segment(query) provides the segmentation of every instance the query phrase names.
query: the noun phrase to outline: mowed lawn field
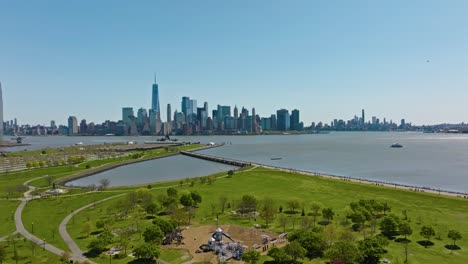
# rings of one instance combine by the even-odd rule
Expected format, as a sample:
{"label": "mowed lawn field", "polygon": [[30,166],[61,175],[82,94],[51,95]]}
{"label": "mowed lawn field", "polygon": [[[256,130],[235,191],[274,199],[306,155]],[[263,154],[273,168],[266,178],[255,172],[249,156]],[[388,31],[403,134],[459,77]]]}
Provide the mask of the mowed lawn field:
{"label": "mowed lawn field", "polygon": [[[236,207],[243,194],[254,195],[260,202],[266,197],[272,198],[277,208],[281,206],[285,210],[281,214],[287,218],[286,232],[293,231],[293,222],[295,230],[301,228],[301,207],[295,215],[283,213],[288,210],[287,201],[295,199],[299,200],[305,211],[306,215],[311,212],[310,205],[314,202],[319,202],[325,207],[332,207],[335,212],[335,218],[332,222],[338,233],[342,230],[351,230],[352,223],[346,219],[349,203],[363,199],[372,199],[388,203],[391,207],[391,213],[403,218],[402,210],[407,210],[408,221],[414,232],[409,237],[408,261],[415,264],[440,263],[468,263],[468,200],[465,199],[384,187],[341,180],[337,180],[260,168],[235,173],[231,178],[225,177],[219,178],[210,184],[196,180],[192,187],[186,185],[176,187],[179,193],[187,191],[198,191],[201,195],[203,200],[196,212],[192,225],[214,225],[214,220],[218,215],[220,224],[233,224],[252,227],[256,224],[263,224],[264,220],[260,217],[254,219],[242,218],[231,213]],[[405,257],[403,244],[391,240],[384,258],[388,258],[393,263],[402,263]],[[422,225],[432,225],[437,234],[431,240],[435,245],[425,248],[416,242],[426,240],[419,234]],[[456,242],[460,250],[451,251],[444,246],[454,243],[446,237],[449,229],[458,230],[464,238]],[[113,202],[107,202],[99,206],[101,210],[95,210],[93,220],[97,221],[100,217],[105,218],[105,205],[109,206]],[[274,222],[268,228],[279,233],[283,231],[283,227],[278,223],[279,213]],[[220,197],[226,197],[231,208],[226,208],[225,213],[221,214]],[[353,233],[357,240],[370,235],[371,231],[369,227],[363,231]],[[315,259],[313,260],[304,260],[304,263],[324,263],[326,259]],[[155,198],[159,194],[165,193],[165,189],[151,190]],[[76,236],[82,231],[77,229],[70,232]],[[206,243],[202,237],[200,243]],[[68,229],[75,229],[70,224]]]}

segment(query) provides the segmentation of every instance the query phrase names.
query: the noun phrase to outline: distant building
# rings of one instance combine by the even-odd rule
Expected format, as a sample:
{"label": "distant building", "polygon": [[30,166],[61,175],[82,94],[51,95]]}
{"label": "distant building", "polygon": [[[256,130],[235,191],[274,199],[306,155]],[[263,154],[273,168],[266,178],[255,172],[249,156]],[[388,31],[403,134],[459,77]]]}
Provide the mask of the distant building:
{"label": "distant building", "polygon": [[152,86],[152,107],[151,109],[155,110],[155,111],[160,113],[159,95],[158,85],[156,81],[156,74],[155,74],[154,78],[154,83]]}
{"label": "distant building", "polygon": [[68,119],[68,135],[73,135],[78,134],[78,125],[77,118],[74,116],[70,116]]}
{"label": "distant building", "polygon": [[148,116],[147,110],[144,108],[140,108],[137,113],[137,127],[138,131],[142,131],[145,124],[146,119]]}
{"label": "distant building", "polygon": [[171,117],[172,112],[171,109],[171,104],[167,104],[167,120],[166,118],[167,123],[171,124],[171,120],[172,122]]}
{"label": "distant building", "polygon": [[290,124],[291,130],[297,130],[295,131],[301,130],[300,121],[300,117],[299,110],[295,109],[293,110],[292,110],[290,118]]}
{"label": "distant building", "polygon": [[124,127],[124,135],[127,135],[130,127],[132,126],[132,120],[134,117],[134,112],[132,107],[126,107],[122,108],[122,119]]}
{"label": "distant building", "polygon": [[86,119],[84,119],[80,122],[79,133],[84,134],[86,134],[88,129],[88,125],[87,124]]}
{"label": "distant building", "polygon": [[3,125],[3,105],[2,90],[1,81],[0,83],[0,143],[3,139],[4,130]]}
{"label": "distant building", "polygon": [[283,131],[290,130],[290,118],[289,111],[285,109],[281,109],[277,111],[277,130]]}

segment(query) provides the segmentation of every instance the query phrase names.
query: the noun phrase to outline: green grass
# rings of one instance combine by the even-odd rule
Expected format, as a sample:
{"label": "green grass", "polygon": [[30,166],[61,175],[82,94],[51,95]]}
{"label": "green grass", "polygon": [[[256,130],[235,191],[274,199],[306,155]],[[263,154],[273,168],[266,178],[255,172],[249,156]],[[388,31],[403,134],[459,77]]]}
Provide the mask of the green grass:
{"label": "green grass", "polygon": [[[252,194],[260,200],[266,197],[274,198],[277,207],[281,206],[287,211],[286,201],[293,199],[299,199],[304,205],[306,213],[310,212],[310,204],[314,201],[322,203],[325,207],[332,207],[337,215],[333,223],[339,230],[350,229],[350,224],[345,217],[345,211],[350,202],[362,199],[374,199],[388,202],[392,208],[392,212],[402,217],[401,210],[407,210],[414,233],[408,238],[412,241],[409,248],[411,263],[444,263],[448,260],[452,263],[465,263],[468,259],[468,221],[468,201],[458,198],[422,193],[338,180],[315,177],[258,168],[254,170],[236,173],[232,178],[219,178],[210,185],[201,183],[197,179],[194,187],[184,186],[178,186],[179,193],[184,191],[197,190],[203,196],[203,201],[197,210],[194,225],[200,225],[213,224],[214,216],[219,213],[219,197],[224,194],[233,208],[226,209],[226,213],[220,215],[220,224],[233,224],[251,227],[255,224],[263,224],[261,217],[256,221],[232,215],[227,212],[233,209],[243,194]],[[436,231],[441,233],[441,240],[432,239],[435,245],[426,249],[415,242],[423,240],[419,233],[420,227],[426,224],[434,225]],[[452,253],[443,246],[451,243],[447,237],[446,231],[453,228],[460,231],[466,238],[456,243],[463,249]],[[391,241],[385,257],[396,263],[403,261],[403,246],[397,242]],[[111,201],[100,205],[101,210],[79,213],[83,219],[92,215],[96,219],[104,216],[105,208],[111,205]],[[287,225],[287,231],[293,231],[292,218],[296,218],[295,230],[300,228],[301,214],[287,215],[290,221]],[[269,229],[280,233],[282,229],[278,223],[273,223]],[[79,236],[79,230],[69,227],[74,236]],[[305,263],[322,263],[324,260],[306,260]],[[164,193],[166,189],[152,190],[155,196],[159,193]],[[171,182],[152,185],[155,186],[170,186]],[[362,233],[357,232],[354,236],[358,239],[364,237]],[[366,234],[370,234],[369,228]],[[215,207],[214,212],[211,205]]]}
{"label": "green grass", "polygon": [[24,209],[22,216],[23,223],[26,229],[41,239],[46,239],[47,242],[63,250],[67,250],[68,248],[58,233],[58,227],[61,221],[73,210],[102,199],[118,194],[119,193],[98,192],[96,193],[67,197],[37,199],[29,202]]}
{"label": "green grass", "polygon": [[2,213],[0,216],[0,237],[3,237],[12,234],[16,229],[16,227],[14,221],[14,213],[19,205],[21,201],[14,201],[0,200],[0,207],[2,211]]}
{"label": "green grass", "polygon": [[18,264],[38,264],[42,263],[46,264],[53,263],[63,263],[60,261],[60,257],[46,250],[45,251],[38,245],[33,245],[30,241],[20,240],[17,241],[15,247],[13,243],[5,242],[1,242],[0,244],[6,250],[7,256],[3,264],[9,264],[16,263],[14,256],[14,248],[16,247],[17,252],[18,256]]}

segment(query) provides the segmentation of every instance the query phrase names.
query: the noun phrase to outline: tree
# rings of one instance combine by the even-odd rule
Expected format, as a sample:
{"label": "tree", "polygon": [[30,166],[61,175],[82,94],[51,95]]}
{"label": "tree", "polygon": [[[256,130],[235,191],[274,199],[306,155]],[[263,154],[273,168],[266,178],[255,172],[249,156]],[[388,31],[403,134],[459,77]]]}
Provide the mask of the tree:
{"label": "tree", "polygon": [[456,240],[458,240],[462,239],[462,237],[459,231],[453,230],[449,230],[448,235],[448,239],[449,237],[452,241],[453,239],[453,247],[456,247],[456,243],[455,245]]}
{"label": "tree", "polygon": [[154,215],[159,211],[159,207],[156,203],[152,202],[148,203],[145,207],[145,211],[149,214]]}
{"label": "tree", "polygon": [[201,203],[202,202],[202,198],[200,194],[196,191],[191,191],[190,194],[194,202],[194,203],[193,207],[194,206],[196,207],[198,203]]}
{"label": "tree", "polygon": [[287,254],[286,253],[283,248],[273,247],[268,251],[267,255],[273,258],[276,264],[277,263],[284,263],[289,261],[290,259],[289,255]]}
{"label": "tree", "polygon": [[105,221],[103,220],[98,220],[95,225],[96,225],[96,228],[99,229],[103,228],[104,230],[105,225]]}
{"label": "tree", "polygon": [[349,264],[356,263],[360,256],[359,251],[354,241],[347,241],[343,240],[333,244],[331,248],[325,252],[325,257],[329,259],[331,263],[338,263]]}
{"label": "tree", "polygon": [[399,232],[400,234],[405,236],[405,240],[407,240],[407,236],[411,235],[413,231],[410,225],[406,222],[401,222],[399,225]]}
{"label": "tree", "polygon": [[378,264],[381,256],[386,252],[385,248],[388,244],[388,240],[384,237],[378,236],[376,237],[366,238],[358,242],[358,248],[361,255],[359,263],[364,264]]}
{"label": "tree", "polygon": [[424,237],[427,241],[425,243],[425,247],[426,249],[430,242],[430,238],[435,235],[435,232],[433,227],[431,226],[422,226],[421,228],[420,235]]}
{"label": "tree", "polygon": [[316,219],[319,215],[320,217],[320,210],[322,207],[322,205],[321,204],[317,202],[313,202],[311,205],[311,207],[314,225],[316,224]]}
{"label": "tree", "polygon": [[303,247],[301,245],[298,241],[293,241],[285,246],[284,249],[285,253],[289,255],[293,260],[295,263],[298,258],[303,258],[306,256],[307,252],[307,250]]}
{"label": "tree", "polygon": [[53,182],[53,177],[49,175],[46,177],[46,179],[48,186],[51,186]]}
{"label": "tree", "polygon": [[335,214],[332,208],[323,208],[322,210],[322,214],[325,219],[327,219],[328,224],[332,219],[333,221],[334,214]]}
{"label": "tree", "polygon": [[275,216],[276,212],[275,204],[273,199],[269,197],[267,197],[262,201],[261,216],[265,221],[265,224],[268,226],[273,220]]}
{"label": "tree", "polygon": [[102,239],[98,238],[99,239],[94,239],[88,244],[87,249],[88,249],[90,253],[98,255],[104,250],[107,245]]}
{"label": "tree", "polygon": [[386,212],[390,212],[391,211],[391,207],[389,206],[387,202],[383,202],[381,206],[381,207],[385,216]]}
{"label": "tree", "polygon": [[221,207],[221,211],[223,214],[226,206],[226,202],[227,204],[228,198],[226,196],[222,195],[219,199]]}
{"label": "tree", "polygon": [[156,245],[152,243],[142,243],[134,249],[134,254],[136,258],[150,261],[154,259],[159,257],[160,253],[159,247]]}
{"label": "tree", "polygon": [[68,263],[71,258],[71,252],[67,251],[63,251],[63,253],[61,255],[60,260],[65,262]]}
{"label": "tree", "polygon": [[100,188],[104,190],[105,189],[110,185],[110,180],[106,178],[102,178],[104,179],[99,180]]}
{"label": "tree", "polygon": [[168,197],[175,197],[173,198],[177,197],[178,193],[178,192],[175,188],[171,187],[166,190]]}
{"label": "tree", "polygon": [[296,208],[297,210],[300,206],[300,201],[297,199],[294,199],[287,201],[286,206],[287,204],[287,206],[290,210],[292,214],[295,214],[296,212]]}
{"label": "tree", "polygon": [[161,230],[159,226],[154,225],[145,229],[145,230],[143,233],[144,240],[146,243],[150,243],[157,244],[157,245],[161,244],[163,240],[165,235],[164,234]]}
{"label": "tree", "polygon": [[284,227],[283,228],[283,233],[285,233],[285,230],[288,219],[283,215],[280,215],[278,221],[279,219],[280,226]]}
{"label": "tree", "polygon": [[246,263],[251,264],[255,264],[260,259],[260,255],[261,255],[258,251],[251,249],[243,254],[242,258]]}
{"label": "tree", "polygon": [[229,170],[228,173],[228,178],[232,178],[233,174],[234,176],[234,171],[233,170]]}
{"label": "tree", "polygon": [[163,218],[160,218],[158,217],[153,220],[153,224],[159,227],[163,233],[173,232],[171,231],[173,231],[175,227],[174,223]]}
{"label": "tree", "polygon": [[380,229],[383,235],[387,237],[392,237],[398,234],[398,230],[399,220],[397,216],[392,215],[384,217],[380,223]]}
{"label": "tree", "polygon": [[302,230],[291,233],[288,238],[290,242],[297,241],[301,246],[307,250],[307,257],[312,258],[319,257],[323,256],[323,253],[327,245],[325,240],[324,242],[323,236],[318,228],[313,228],[306,231]]}
{"label": "tree", "polygon": [[6,259],[7,255],[6,251],[2,245],[0,245],[0,264],[3,263],[4,260]]}
{"label": "tree", "polygon": [[243,195],[239,204],[239,209],[242,214],[246,213],[255,212],[257,208],[257,204],[258,204],[257,200],[254,196],[250,195]]}
{"label": "tree", "polygon": [[91,231],[91,227],[92,228],[90,223],[89,222],[85,222],[87,223],[84,223],[82,229],[82,233],[86,235],[86,237],[88,237]]}

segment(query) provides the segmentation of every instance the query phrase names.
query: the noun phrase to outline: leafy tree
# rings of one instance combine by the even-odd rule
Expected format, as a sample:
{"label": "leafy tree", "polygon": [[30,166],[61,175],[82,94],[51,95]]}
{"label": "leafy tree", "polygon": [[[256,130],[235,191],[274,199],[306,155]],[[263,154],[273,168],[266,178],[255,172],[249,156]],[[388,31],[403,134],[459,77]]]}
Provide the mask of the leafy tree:
{"label": "leafy tree", "polygon": [[243,254],[242,258],[246,263],[250,264],[254,264],[258,262],[260,258],[261,254],[257,251],[252,249]]}
{"label": "leafy tree", "polygon": [[337,241],[339,242],[333,244],[331,248],[325,252],[325,257],[329,259],[331,263],[336,263],[351,264],[356,263],[356,261],[360,258],[360,254],[357,246],[353,241],[349,241],[344,240],[340,241]]}
{"label": "leafy tree", "polygon": [[189,207],[194,206],[195,203],[191,195],[192,194],[186,193],[182,195],[181,195],[180,199],[180,203],[185,207]]}
{"label": "leafy tree", "polygon": [[202,198],[200,194],[196,191],[191,191],[190,194],[194,202],[194,203],[193,207],[194,206],[196,207],[198,203],[201,203],[202,202]]}
{"label": "leafy tree", "polygon": [[387,237],[391,237],[397,235],[398,233],[398,228],[399,222],[400,222],[398,217],[394,215],[389,215],[382,219],[382,220],[380,223],[380,229],[383,235]]}
{"label": "leafy tree", "polygon": [[448,235],[448,239],[449,237],[452,241],[453,239],[453,244],[454,248],[456,245],[455,243],[457,239],[458,240],[462,239],[462,237],[459,231],[453,230],[449,230]]}
{"label": "leafy tree", "polygon": [[232,178],[233,174],[234,176],[234,171],[233,170],[229,170],[228,173],[228,178]]}
{"label": "leafy tree", "polygon": [[300,201],[297,199],[294,199],[287,201],[286,206],[287,204],[287,206],[294,215],[296,212],[296,208],[297,210],[300,206]]}
{"label": "leafy tree", "polygon": [[173,232],[171,231],[173,231],[175,227],[174,223],[163,218],[160,218],[158,217],[153,220],[153,224],[159,227],[163,233]]}
{"label": "leafy tree", "polygon": [[289,255],[293,260],[295,263],[298,258],[303,258],[306,256],[307,252],[307,250],[301,246],[301,244],[297,241],[292,241],[291,243],[287,244],[284,248],[285,253]]}
{"label": "leafy tree", "polygon": [[281,214],[279,217],[278,221],[279,221],[281,227],[283,227],[283,233],[287,232],[286,231],[285,228],[286,230],[286,225],[288,221],[288,220],[285,216]]}
{"label": "leafy tree", "polygon": [[146,260],[149,262],[156,258],[158,258],[160,254],[160,250],[158,246],[152,243],[142,243],[134,249],[134,254],[136,258]]}
{"label": "leafy tree", "polygon": [[388,240],[384,237],[379,236],[375,237],[367,238],[358,242],[358,248],[361,255],[359,263],[364,264],[378,264],[381,256],[386,252],[385,248],[388,244]]}
{"label": "leafy tree", "polygon": [[334,214],[335,214],[332,208],[323,208],[322,210],[322,214],[325,219],[327,219],[327,222],[331,222],[329,221],[333,220]]}
{"label": "leafy tree", "polygon": [[425,247],[426,249],[430,241],[430,238],[435,235],[435,231],[433,227],[431,226],[422,226],[421,228],[420,235],[423,236],[427,240],[425,244]]}
{"label": "leafy tree", "polygon": [[244,214],[245,213],[255,212],[257,208],[258,202],[256,198],[254,196],[250,195],[243,195],[240,202],[238,207],[239,207],[240,212]]}
{"label": "leafy tree", "polygon": [[149,214],[154,215],[159,211],[159,207],[156,203],[152,202],[148,203],[145,207],[145,211]]}
{"label": "leafy tree", "polygon": [[273,199],[269,197],[267,197],[262,201],[261,216],[265,221],[265,224],[268,226],[273,220],[275,216],[276,212],[275,204]]}
{"label": "leafy tree", "polygon": [[355,231],[360,230],[361,226],[365,223],[366,219],[366,218],[362,211],[355,211],[351,213],[346,217],[349,218],[354,223],[353,228]]}
{"label": "leafy tree", "polygon": [[96,228],[99,229],[103,228],[104,230],[105,225],[105,221],[103,220],[98,220],[95,225],[96,225]]}
{"label": "leafy tree", "polygon": [[325,240],[324,242],[323,236],[318,228],[313,228],[305,231],[303,230],[297,231],[289,235],[289,242],[297,241],[301,246],[307,250],[307,257],[312,258],[319,257],[323,256],[323,253],[327,245]]}
{"label": "leafy tree", "polygon": [[405,236],[405,241],[407,238],[407,236],[411,235],[413,231],[410,225],[406,222],[401,222],[399,225],[399,232],[400,234]]}
{"label": "leafy tree", "polygon": [[144,241],[147,243],[153,243],[158,245],[161,244],[164,238],[164,234],[161,230],[159,226],[154,225],[145,229],[145,230],[143,233]]}
{"label": "leafy tree", "polygon": [[286,253],[283,248],[273,247],[268,251],[267,255],[273,258],[276,264],[277,263],[285,263],[289,261],[290,259],[289,255],[287,254]]}
{"label": "leafy tree", "polygon": [[82,234],[83,232],[86,236],[87,237],[88,237],[91,231],[91,227],[92,228],[90,223],[88,222],[84,223],[84,224],[82,228]]}
{"label": "leafy tree", "polygon": [[323,206],[319,203],[317,202],[313,202],[311,205],[312,214],[313,218],[314,226],[316,223],[316,219],[319,215],[320,217],[320,211]]}
{"label": "leafy tree", "polygon": [[391,210],[390,204],[389,206],[387,202],[383,202],[382,205],[382,209],[385,216],[386,212],[390,212]]}
{"label": "leafy tree", "polygon": [[104,250],[107,245],[103,239],[97,238],[98,239],[94,239],[88,244],[87,248],[90,253],[98,255]]}
{"label": "leafy tree", "polygon": [[178,192],[175,188],[171,187],[166,190],[168,197],[175,197],[173,198],[177,197]]}

